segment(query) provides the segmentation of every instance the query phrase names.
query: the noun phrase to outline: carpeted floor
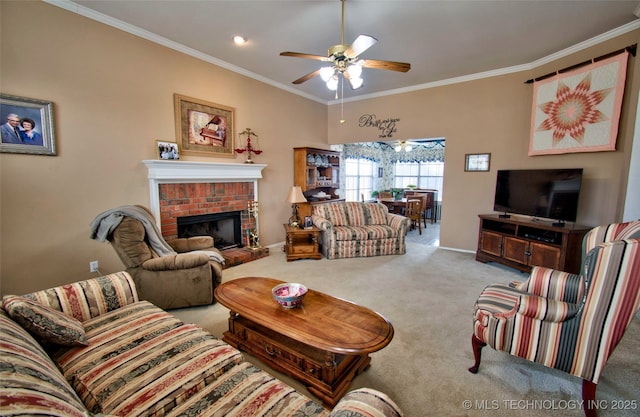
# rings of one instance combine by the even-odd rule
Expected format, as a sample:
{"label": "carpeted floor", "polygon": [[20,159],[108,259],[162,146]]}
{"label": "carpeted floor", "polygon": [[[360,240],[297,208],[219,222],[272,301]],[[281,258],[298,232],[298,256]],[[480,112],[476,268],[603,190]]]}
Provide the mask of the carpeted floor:
{"label": "carpeted floor", "polygon": [[[280,248],[271,248],[269,257],[227,269],[223,272],[223,281],[245,276],[265,276],[293,282],[300,282],[311,288],[367,306],[387,317],[395,327],[394,339],[385,349],[372,354],[372,367],[356,378],[351,387],[373,387],[389,394],[404,411],[406,417],[441,416],[529,416],[578,417],[583,415],[579,402],[581,398],[581,381],[577,378],[486,348],[483,352],[483,359],[478,375],[470,374],[466,369],[474,363],[470,343],[473,305],[480,291],[491,283],[526,279],[526,275],[496,264],[484,264],[476,262],[473,254],[452,251],[416,242],[418,238],[409,240],[407,255],[335,260],[303,260],[288,262]],[[600,402],[599,417],[640,416],[640,365],[637,346],[640,346],[640,320],[636,317],[608,363],[598,385],[597,398]],[[226,330],[228,310],[219,304],[171,311],[186,322],[193,322],[219,336]],[[306,389],[295,381],[268,368],[247,355],[248,359],[310,396]]]}

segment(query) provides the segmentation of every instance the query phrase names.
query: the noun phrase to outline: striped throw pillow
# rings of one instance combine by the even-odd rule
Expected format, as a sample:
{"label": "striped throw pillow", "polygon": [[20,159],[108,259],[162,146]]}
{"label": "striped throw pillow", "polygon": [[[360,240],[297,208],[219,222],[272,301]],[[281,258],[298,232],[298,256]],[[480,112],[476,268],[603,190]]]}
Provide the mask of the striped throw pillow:
{"label": "striped throw pillow", "polygon": [[88,343],[82,323],[76,319],[58,311],[40,304],[32,300],[13,295],[8,295],[3,298],[3,307],[10,317],[18,323],[40,342],[66,346],[86,346]]}

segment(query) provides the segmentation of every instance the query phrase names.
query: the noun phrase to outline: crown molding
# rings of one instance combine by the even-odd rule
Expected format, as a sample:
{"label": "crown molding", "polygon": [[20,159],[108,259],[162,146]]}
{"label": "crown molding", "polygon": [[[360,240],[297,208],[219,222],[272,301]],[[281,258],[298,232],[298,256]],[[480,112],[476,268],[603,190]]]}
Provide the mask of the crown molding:
{"label": "crown molding", "polygon": [[[640,28],[640,20],[636,20],[627,24],[552,54],[539,59],[530,63],[462,76],[403,88],[385,91],[367,95],[363,95],[352,98],[345,98],[343,102],[353,102],[386,96],[416,91],[443,86],[471,81],[514,73],[532,70],[562,58],[581,51]],[[342,100],[332,100],[327,104],[332,105],[339,104]]]}
{"label": "crown molding", "polygon": [[323,104],[327,104],[327,101],[306,93],[300,91],[288,86],[247,70],[211,56],[138,27],[95,11],[69,0],[43,0],[44,2],[61,8],[110,26],[131,34],[193,57],[212,64],[236,73],[272,86]]}
{"label": "crown molding", "polygon": [[[627,24],[562,50],[529,63],[447,79],[355,97],[328,101],[295,89],[291,87],[198,51],[135,26],[95,11],[80,5],[70,0],[42,0],[47,3],[97,21],[177,51],[228,70],[319,103],[327,105],[333,105],[345,102],[354,102],[427,89],[531,70],[554,61],[640,28],[640,20],[636,20]],[[637,17],[640,10],[640,4],[634,13]]]}

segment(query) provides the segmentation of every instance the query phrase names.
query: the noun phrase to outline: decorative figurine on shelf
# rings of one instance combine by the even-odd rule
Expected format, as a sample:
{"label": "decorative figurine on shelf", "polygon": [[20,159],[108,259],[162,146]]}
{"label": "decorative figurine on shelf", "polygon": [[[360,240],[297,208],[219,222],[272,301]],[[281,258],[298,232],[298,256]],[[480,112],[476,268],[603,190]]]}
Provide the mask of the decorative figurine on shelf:
{"label": "decorative figurine on shelf", "polygon": [[244,148],[239,148],[235,149],[236,152],[241,153],[247,152],[247,158],[245,163],[253,163],[253,160],[251,158],[252,153],[258,155],[262,153],[263,151],[253,147],[251,141],[251,135],[258,137],[258,135],[252,132],[250,128],[246,128],[240,135],[246,134],[247,136],[246,140],[246,144]]}

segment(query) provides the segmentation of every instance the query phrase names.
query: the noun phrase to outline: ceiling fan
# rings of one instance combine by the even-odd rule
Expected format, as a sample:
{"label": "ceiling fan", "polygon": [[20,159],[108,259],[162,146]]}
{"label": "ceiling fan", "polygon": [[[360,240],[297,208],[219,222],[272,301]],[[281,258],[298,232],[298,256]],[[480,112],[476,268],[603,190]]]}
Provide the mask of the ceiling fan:
{"label": "ceiling fan", "polygon": [[411,152],[411,151],[414,147],[419,145],[419,143],[408,141],[399,141],[394,145],[394,149],[397,153],[403,150],[406,152]]}
{"label": "ceiling fan", "polygon": [[338,84],[338,77],[340,74],[349,81],[352,89],[357,89],[362,85],[363,81],[360,75],[363,68],[382,69],[403,72],[408,72],[412,66],[408,63],[367,59],[358,59],[360,55],[376,43],[377,39],[371,36],[362,34],[357,37],[351,45],[344,44],[344,6],[345,0],[341,0],[342,6],[342,17],[341,44],[330,46],[327,56],[293,52],[281,52],[280,56],[286,56],[312,59],[330,63],[331,65],[320,68],[294,81],[293,84],[300,84],[318,75],[326,82],[327,86],[330,90],[337,90]]}

